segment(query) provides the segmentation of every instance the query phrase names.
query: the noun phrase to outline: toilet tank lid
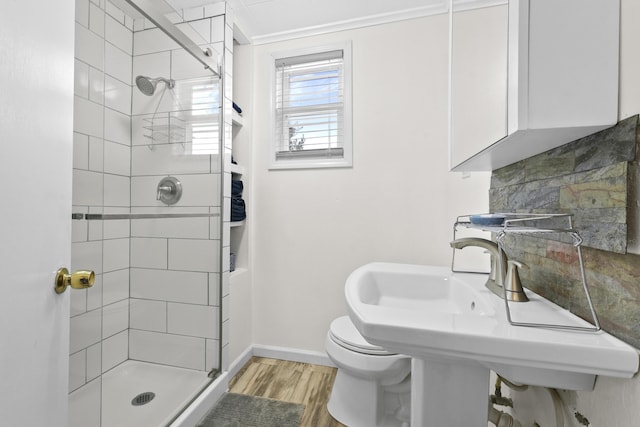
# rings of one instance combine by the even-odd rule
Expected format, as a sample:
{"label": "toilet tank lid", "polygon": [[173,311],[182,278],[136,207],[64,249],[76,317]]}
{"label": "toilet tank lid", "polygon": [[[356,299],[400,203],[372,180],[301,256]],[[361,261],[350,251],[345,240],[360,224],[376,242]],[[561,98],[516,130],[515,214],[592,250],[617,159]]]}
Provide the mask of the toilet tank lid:
{"label": "toilet tank lid", "polygon": [[330,332],[335,341],[336,341],[344,347],[357,352],[374,355],[389,355],[394,354],[387,351],[381,347],[367,342],[352,323],[348,316],[344,316],[334,320],[330,326]]}

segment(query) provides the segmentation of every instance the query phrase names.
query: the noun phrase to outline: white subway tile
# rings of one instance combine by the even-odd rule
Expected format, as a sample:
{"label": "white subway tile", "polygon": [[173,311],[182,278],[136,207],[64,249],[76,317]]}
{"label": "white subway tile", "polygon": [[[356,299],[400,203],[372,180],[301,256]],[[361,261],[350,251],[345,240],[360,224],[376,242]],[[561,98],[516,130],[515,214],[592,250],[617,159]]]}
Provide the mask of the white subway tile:
{"label": "white subway tile", "polygon": [[129,239],[112,239],[103,241],[104,259],[104,271],[106,272],[124,269],[129,267]]}
{"label": "white subway tile", "polygon": [[203,67],[200,62],[184,50],[171,50],[171,77],[177,81],[201,77],[211,77],[211,72]]}
{"label": "white subway tile", "polygon": [[[222,249],[222,271],[229,271],[230,269],[230,247],[225,245]],[[217,241],[211,241],[217,243],[215,244],[219,244],[219,242]]]}
{"label": "white subway tile", "polygon": [[122,25],[124,25],[125,19],[125,13],[119,8],[110,2],[107,2],[105,6],[106,13],[116,21]]}
{"label": "white subway tile", "polygon": [[76,290],[76,292],[72,292],[70,296],[70,313],[71,317],[78,315],[87,311],[87,294],[86,290]]}
{"label": "white subway tile", "polygon": [[131,238],[131,267],[147,268],[166,269],[167,267],[167,239],[147,238]]}
{"label": "white subway tile", "polygon": [[222,289],[222,295],[223,297],[229,295],[230,285],[230,274],[228,271],[222,273],[222,285],[221,283]]}
{"label": "white subway tile", "polygon": [[131,145],[131,120],[128,115],[109,109],[105,109],[105,116],[104,123],[105,127],[104,134],[105,139],[127,145]]}
{"label": "white subway tile", "polygon": [[87,170],[89,166],[89,139],[87,135],[74,132],[73,137],[73,168],[78,169]]}
{"label": "white subway tile", "polygon": [[124,300],[105,306],[103,309],[103,318],[102,335],[103,339],[110,337],[127,329],[129,321],[129,300]]}
{"label": "white subway tile", "polygon": [[157,27],[152,29],[147,29],[134,33],[133,36],[134,43],[133,44],[133,56],[170,50],[175,49],[179,49],[179,46],[159,29]]}
{"label": "white subway tile", "polygon": [[199,271],[206,272],[219,272],[219,242],[215,240],[174,239],[169,239],[169,268],[173,270]]}
{"label": "white subway tile", "polygon": [[224,42],[225,19],[224,15],[220,15],[211,19],[211,43],[215,43]]}
{"label": "white subway tile", "polygon": [[104,72],[93,67],[89,67],[89,81],[88,94],[89,100],[99,104],[104,104]]}
{"label": "white subway tile", "polygon": [[75,30],[75,57],[91,66],[100,70],[104,70],[104,39],[83,26],[76,23]]}
{"label": "white subway tile", "polygon": [[105,75],[105,106],[114,109],[124,114],[131,115],[131,86],[116,79],[108,75]]}
{"label": "white subway tile", "polygon": [[224,197],[223,200],[223,208],[222,217],[224,222],[229,222],[230,220],[231,201],[230,197]]}
{"label": "white subway tile", "polygon": [[[104,238],[107,239],[124,238],[129,237],[130,233],[130,220],[126,219],[121,220],[110,220],[104,221],[103,227],[104,233]],[[107,213],[114,213],[125,214],[129,213],[129,208],[109,208]]]}
{"label": "white subway tile", "polygon": [[134,32],[141,31],[145,28],[145,19],[143,18],[135,18],[133,24],[133,30]]}
{"label": "white subway tile", "polygon": [[108,42],[116,46],[131,56],[133,53],[133,32],[116,20],[107,15],[105,23],[105,37]]}
{"label": "white subway tile", "polygon": [[209,219],[205,217],[200,218],[197,217],[193,218],[168,218],[132,220],[131,227],[131,235],[139,237],[170,238],[206,238],[209,233]]}
{"label": "white subway tile", "polygon": [[[163,92],[165,88],[164,83],[159,83],[155,92],[152,96],[145,95],[138,90],[137,87],[132,92],[132,114],[135,115],[148,114],[149,116],[156,115],[156,117],[164,117],[160,114],[181,109],[181,108],[175,104],[175,100],[172,91],[167,90],[163,97]],[[147,77],[155,77],[153,75]],[[167,76],[161,76],[167,78]]]}
{"label": "white subway tile", "polygon": [[130,330],[130,358],[150,362],[182,367],[191,369],[204,370],[205,366],[205,340],[201,338],[188,337],[182,336],[135,330]]}
{"label": "white subway tile", "polygon": [[75,0],[75,21],[85,27],[89,27],[89,4],[90,6],[89,0]]}
{"label": "white subway tile", "polygon": [[129,270],[127,267],[126,269],[109,272],[103,274],[103,303],[106,305],[129,298]]}
{"label": "white subway tile", "polygon": [[167,332],[167,303],[163,301],[159,301],[136,299],[131,299],[130,304],[130,328],[157,332]]}
{"label": "white subway tile", "polygon": [[[93,220],[89,221],[85,221],[88,223],[88,241],[103,240],[103,225],[104,221],[98,220]],[[94,207],[89,210],[89,213],[102,213],[102,207]]]}
{"label": "white subway tile", "polygon": [[210,39],[210,24],[208,19],[204,20],[188,22],[178,24],[177,27],[182,32],[197,45],[201,45],[208,44]]}
{"label": "white subway tile", "polygon": [[92,241],[90,242],[84,242],[72,243],[70,271],[81,270],[92,270],[97,274],[102,274],[102,257],[103,251],[101,242],[97,241]]}
{"label": "white subway tile", "polygon": [[160,52],[134,56],[133,59],[133,80],[135,84],[135,77],[141,75],[154,78],[161,76],[166,78],[170,78],[170,51],[163,51],[165,52]]}
{"label": "white subway tile", "polygon": [[204,7],[193,7],[195,8],[184,9],[183,12],[183,18],[185,21],[189,21],[202,20],[204,17]]}
{"label": "white subway tile", "polygon": [[105,15],[104,11],[100,9],[97,5],[91,3],[89,10],[89,29],[100,36],[104,38],[105,30]]}
{"label": "white subway tile", "polygon": [[225,46],[227,50],[233,51],[233,29],[230,25],[225,25]]}
{"label": "white subway tile", "polygon": [[[83,220],[72,220],[72,242],[82,242],[88,240],[88,225],[87,221]],[[77,213],[82,211],[74,207],[72,212]]]}
{"label": "white subway tile", "polygon": [[235,12],[232,8],[228,3],[225,3],[226,5],[225,22],[227,26],[231,26],[233,28],[235,21]]}
{"label": "white subway tile", "polygon": [[[191,144],[157,144],[152,151],[147,145],[133,146],[131,152],[132,157],[131,162],[131,166],[132,176],[147,175],[180,174],[199,173],[208,174],[210,171],[210,163],[209,156],[205,155],[191,155],[187,153],[191,150]],[[145,142],[149,144],[149,140],[145,138]]]}
{"label": "white subway tile", "polygon": [[132,57],[122,50],[110,43],[106,43],[105,48],[105,73],[129,85],[132,85]]}
{"label": "white subway tile", "polygon": [[103,131],[103,113],[104,107],[101,105],[76,96],[74,98],[74,131],[85,134],[100,137],[102,137]]}
{"label": "white subway tile", "polygon": [[220,293],[219,289],[220,285],[219,281],[220,279],[220,273],[209,273],[209,297],[208,306],[220,306]]}
{"label": "white subway tile", "polygon": [[87,361],[86,363],[87,367],[86,376],[87,374],[87,381],[90,381],[102,374],[101,373],[102,349],[102,345],[103,344],[99,343],[92,346],[88,347],[86,351]]}
{"label": "white subway tile", "polygon": [[207,339],[206,342],[206,366],[205,370],[210,371],[215,368],[219,368],[219,353],[218,349],[219,341],[215,340]]}
{"label": "white subway tile", "polygon": [[[223,295],[221,307],[222,311],[221,316],[223,323],[229,320],[229,307],[230,295],[225,295],[224,297]],[[225,341],[224,337],[223,336],[223,345]]]}
{"label": "white subway tile", "polygon": [[180,302],[198,304],[207,304],[208,296],[208,282],[206,273],[131,268],[131,298],[137,298],[163,300],[174,302]]}
{"label": "white subway tile", "polygon": [[[87,310],[93,310],[98,309],[102,307],[102,274],[95,274],[95,280],[94,285],[86,290],[87,294]],[[91,269],[90,267],[86,267],[83,269]]]}
{"label": "white subway tile", "polygon": [[[216,217],[212,217],[209,219],[210,225],[209,223],[210,228],[209,239],[213,239],[218,240],[220,239],[220,234],[221,230],[220,228],[221,220],[220,216]],[[214,208],[210,208],[212,213],[218,213],[219,216],[220,208],[215,206]]]}
{"label": "white subway tile", "polygon": [[175,303],[168,303],[168,332],[175,334],[209,338],[213,339],[218,338],[218,322],[219,312],[217,307],[213,307],[202,305],[183,304]]}
{"label": "white subway tile", "polygon": [[96,172],[104,172],[104,143],[102,138],[91,136],[89,138],[89,170]]}
{"label": "white subway tile", "polygon": [[102,341],[102,371],[103,373],[128,359],[129,350],[128,345],[128,330],[124,331]]}
{"label": "white subway tile", "polygon": [[[181,199],[173,207],[188,206],[215,206],[219,204],[219,175],[203,174],[195,175],[173,175],[182,183],[183,193]],[[160,176],[147,176],[143,177],[133,177],[131,184],[132,198],[131,200],[132,206],[165,206],[161,201],[156,200],[158,183],[162,177]]]}
{"label": "white subway tile", "polygon": [[74,63],[74,94],[83,98],[89,98],[89,65],[83,62],[76,59]]}
{"label": "white subway tile", "polygon": [[130,17],[130,16],[125,14],[125,24],[124,22],[125,27],[131,31],[133,31],[134,27],[134,18]]}
{"label": "white subway tile", "polygon": [[86,378],[86,353],[84,350],[69,356],[69,381],[68,388],[70,392],[85,384]]}
{"label": "white subway tile", "polygon": [[95,310],[82,314],[81,314],[70,319],[70,354],[81,350],[100,341],[101,337],[101,310]]}
{"label": "white subway tile", "polygon": [[120,144],[108,141],[105,141],[104,146],[104,172],[120,175],[129,176],[130,166],[130,147]]}
{"label": "white subway tile", "polygon": [[206,5],[205,6],[205,17],[212,17],[222,15],[226,14],[225,13],[225,3],[223,2],[219,2],[217,3],[213,3]]}
{"label": "white subway tile", "polygon": [[124,207],[129,206],[130,200],[130,178],[114,175],[104,174],[104,206],[119,206]]}

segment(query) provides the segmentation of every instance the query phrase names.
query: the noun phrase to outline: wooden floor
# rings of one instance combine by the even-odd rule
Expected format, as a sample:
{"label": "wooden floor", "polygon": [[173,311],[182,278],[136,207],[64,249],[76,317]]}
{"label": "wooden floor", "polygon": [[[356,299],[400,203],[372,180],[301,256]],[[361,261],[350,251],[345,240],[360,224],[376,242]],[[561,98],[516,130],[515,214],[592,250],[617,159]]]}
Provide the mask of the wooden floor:
{"label": "wooden floor", "polygon": [[265,358],[253,357],[230,382],[230,392],[269,398],[287,402],[304,404],[305,408],[301,422],[301,427],[347,427],[332,418],[326,408],[337,370],[330,367]]}

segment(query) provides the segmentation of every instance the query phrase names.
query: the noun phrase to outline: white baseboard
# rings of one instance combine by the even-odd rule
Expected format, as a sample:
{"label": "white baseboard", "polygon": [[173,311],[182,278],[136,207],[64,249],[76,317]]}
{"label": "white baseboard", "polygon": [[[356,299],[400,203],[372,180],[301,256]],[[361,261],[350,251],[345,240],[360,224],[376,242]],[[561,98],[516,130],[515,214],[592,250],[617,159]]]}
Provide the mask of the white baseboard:
{"label": "white baseboard", "polygon": [[231,363],[228,371],[224,372],[195,399],[187,408],[169,427],[193,427],[211,409],[228,389],[230,380],[240,371],[253,356],[271,358],[304,363],[335,367],[329,358],[325,353],[292,348],[262,345],[254,344],[243,351],[242,354]]}
{"label": "white baseboard", "polygon": [[313,364],[325,366],[336,367],[329,358],[326,353],[285,347],[270,346],[255,344],[251,348],[254,356],[261,357],[265,357],[290,361]]}

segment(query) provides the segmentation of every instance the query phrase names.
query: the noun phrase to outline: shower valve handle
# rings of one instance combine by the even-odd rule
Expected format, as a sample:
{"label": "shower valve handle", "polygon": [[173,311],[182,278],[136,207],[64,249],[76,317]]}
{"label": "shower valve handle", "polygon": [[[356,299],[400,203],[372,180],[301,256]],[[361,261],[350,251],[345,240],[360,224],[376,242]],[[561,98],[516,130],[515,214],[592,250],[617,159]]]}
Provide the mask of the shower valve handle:
{"label": "shower valve handle", "polygon": [[174,191],[174,187],[170,186],[158,186],[157,190],[157,200],[160,200],[162,195],[165,194],[169,194],[169,195]]}

